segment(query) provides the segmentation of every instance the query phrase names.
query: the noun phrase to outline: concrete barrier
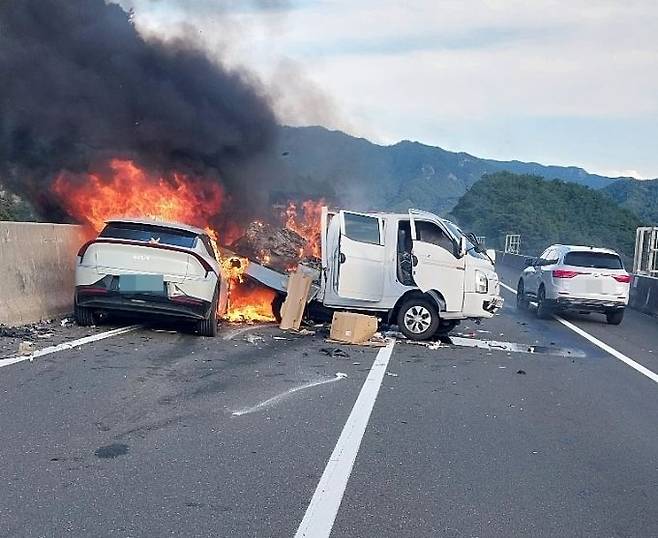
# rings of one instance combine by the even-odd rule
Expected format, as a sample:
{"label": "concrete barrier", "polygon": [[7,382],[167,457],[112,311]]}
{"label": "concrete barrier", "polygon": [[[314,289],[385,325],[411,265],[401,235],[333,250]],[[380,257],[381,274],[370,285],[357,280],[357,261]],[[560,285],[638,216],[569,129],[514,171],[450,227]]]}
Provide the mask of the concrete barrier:
{"label": "concrete barrier", "polygon": [[72,311],[76,254],[85,237],[82,227],[71,225],[13,222],[0,221],[0,324],[15,325],[30,323]]}
{"label": "concrete barrier", "polygon": [[[633,283],[631,284],[629,306],[632,308],[658,317],[658,278],[641,275],[633,275]],[[525,268],[525,262],[526,256],[507,253],[497,252],[496,257],[497,264],[512,268],[521,271]]]}
{"label": "concrete barrier", "polygon": [[641,275],[634,275],[632,285],[631,285],[629,306],[633,308],[658,317],[658,278]]}

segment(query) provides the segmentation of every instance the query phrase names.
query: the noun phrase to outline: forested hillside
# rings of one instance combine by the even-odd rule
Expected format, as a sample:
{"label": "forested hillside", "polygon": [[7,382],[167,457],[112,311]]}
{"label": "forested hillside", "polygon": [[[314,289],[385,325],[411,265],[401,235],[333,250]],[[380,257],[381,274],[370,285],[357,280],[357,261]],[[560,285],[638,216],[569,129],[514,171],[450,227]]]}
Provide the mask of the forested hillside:
{"label": "forested hillside", "polygon": [[620,180],[600,191],[611,197],[616,203],[638,215],[641,219],[652,225],[658,225],[658,180],[636,181],[638,180]]}
{"label": "forested hillside", "polygon": [[487,237],[487,247],[503,248],[506,233],[517,233],[521,235],[521,252],[529,254],[537,254],[552,243],[581,244],[614,248],[627,257],[632,257],[634,249],[635,229],[642,221],[628,210],[618,207],[607,195],[583,186],[556,180],[546,181],[539,177],[502,172],[486,176],[466,193],[452,211],[452,215],[464,229]]}

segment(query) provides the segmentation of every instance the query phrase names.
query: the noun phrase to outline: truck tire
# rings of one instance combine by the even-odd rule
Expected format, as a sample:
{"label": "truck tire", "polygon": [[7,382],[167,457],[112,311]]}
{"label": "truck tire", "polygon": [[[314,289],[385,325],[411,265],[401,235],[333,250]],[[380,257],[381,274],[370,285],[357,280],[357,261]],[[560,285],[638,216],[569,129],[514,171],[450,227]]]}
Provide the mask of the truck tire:
{"label": "truck tire", "polygon": [[622,322],[624,315],[624,309],[619,309],[615,310],[611,310],[606,313],[606,319],[608,324],[614,325],[618,325]]}
{"label": "truck tire", "polygon": [[218,289],[216,288],[212,302],[208,318],[198,321],[196,327],[196,332],[201,336],[213,337],[217,336],[218,330],[218,320],[217,316],[218,302]]}
{"label": "truck tire", "polygon": [[74,317],[77,324],[81,326],[90,326],[95,325],[95,317],[92,309],[91,308],[79,306],[76,301],[74,304]]}
{"label": "truck tire", "polygon": [[286,295],[279,293],[277,293],[271,303],[272,311],[274,317],[276,322],[279,323],[281,322],[282,316],[281,312],[282,306],[285,301]]}
{"label": "truck tire", "polygon": [[398,313],[397,320],[400,331],[408,338],[412,340],[425,340],[430,338],[436,334],[440,321],[439,315],[436,306],[429,300],[422,298],[412,298],[405,302],[401,307]]}
{"label": "truck tire", "polygon": [[541,286],[538,292],[537,300],[538,304],[537,309],[537,317],[541,319],[550,319],[553,313],[552,310],[548,304],[545,295],[545,290],[543,286]]}

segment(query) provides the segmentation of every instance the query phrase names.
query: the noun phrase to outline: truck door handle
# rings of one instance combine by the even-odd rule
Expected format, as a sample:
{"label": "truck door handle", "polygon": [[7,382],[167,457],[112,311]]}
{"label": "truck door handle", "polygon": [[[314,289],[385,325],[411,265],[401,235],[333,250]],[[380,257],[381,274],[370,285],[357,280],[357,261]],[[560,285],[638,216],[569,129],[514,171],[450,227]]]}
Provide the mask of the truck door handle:
{"label": "truck door handle", "polygon": [[344,253],[340,253],[339,258],[339,263],[341,264],[345,263],[346,259],[346,257]]}
{"label": "truck door handle", "polygon": [[412,264],[414,267],[418,265],[418,258],[414,255],[412,255]]}

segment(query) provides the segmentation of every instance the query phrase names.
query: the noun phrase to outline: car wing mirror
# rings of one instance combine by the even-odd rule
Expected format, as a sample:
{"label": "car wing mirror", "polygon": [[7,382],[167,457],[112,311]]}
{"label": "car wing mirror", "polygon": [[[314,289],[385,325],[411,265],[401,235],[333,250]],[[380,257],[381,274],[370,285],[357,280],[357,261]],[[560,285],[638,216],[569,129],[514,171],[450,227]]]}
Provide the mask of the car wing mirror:
{"label": "car wing mirror", "polygon": [[536,258],[526,258],[525,261],[525,267],[529,267],[534,266],[536,261],[537,261]]}

